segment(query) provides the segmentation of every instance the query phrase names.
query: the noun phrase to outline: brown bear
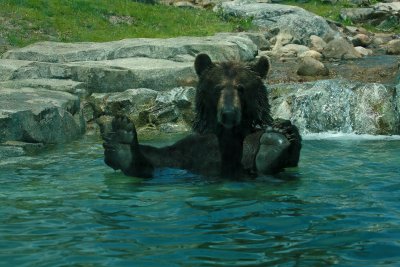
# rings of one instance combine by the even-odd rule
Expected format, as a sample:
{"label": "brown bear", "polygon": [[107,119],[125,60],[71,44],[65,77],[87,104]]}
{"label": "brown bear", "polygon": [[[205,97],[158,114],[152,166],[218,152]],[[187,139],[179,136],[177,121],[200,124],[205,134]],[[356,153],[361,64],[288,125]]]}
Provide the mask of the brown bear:
{"label": "brown bear", "polygon": [[270,65],[268,58],[262,57],[252,64],[247,64],[233,61],[218,63],[213,63],[209,56],[205,54],[199,54],[195,60],[195,70],[199,77],[199,81],[196,92],[195,115],[193,127],[194,133],[186,137],[172,145],[160,148],[139,144],[134,124],[125,116],[114,117],[110,132],[103,127],[102,134],[104,142],[106,164],[115,169],[120,169],[127,175],[141,177],[152,177],[154,168],[166,167],[183,169],[203,175],[220,176],[234,179],[251,176],[277,173],[287,167],[297,166],[301,147],[301,138],[297,128],[286,120],[273,120],[270,115],[267,91],[262,80],[268,73]]}
{"label": "brown bear", "polygon": [[270,108],[268,100],[267,91],[262,81],[266,76],[269,70],[269,60],[263,56],[254,64],[246,64],[239,62],[224,62],[215,64],[211,60],[209,56],[205,54],[200,54],[196,57],[195,64],[195,69],[199,79],[196,94],[195,116],[193,128],[194,131],[202,134],[207,133],[213,133],[217,135],[221,159],[221,175],[225,177],[234,177],[242,174],[242,161],[243,142],[246,136],[258,129],[264,128],[272,123],[272,119],[270,115]]}

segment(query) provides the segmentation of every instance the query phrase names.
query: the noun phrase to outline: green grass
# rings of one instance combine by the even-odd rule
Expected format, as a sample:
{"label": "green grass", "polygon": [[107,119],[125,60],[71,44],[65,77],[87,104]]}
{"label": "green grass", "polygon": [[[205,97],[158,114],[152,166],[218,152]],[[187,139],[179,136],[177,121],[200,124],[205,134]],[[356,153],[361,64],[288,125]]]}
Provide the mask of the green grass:
{"label": "green grass", "polygon": [[[117,40],[125,38],[146,37],[160,38],[182,36],[200,36],[211,35],[217,32],[227,32],[239,29],[247,29],[251,26],[247,21],[237,20],[225,21],[211,11],[190,9],[183,9],[160,5],[148,5],[128,0],[11,0],[0,0],[0,36],[12,46],[23,46],[37,41],[48,40],[67,42],[92,41],[106,41]],[[112,16],[123,18],[129,15],[130,25],[126,23],[113,24],[108,20]]]}
{"label": "green grass", "polygon": [[339,2],[335,5],[322,3],[318,0],[312,0],[305,3],[301,3],[296,1],[297,0],[286,0],[282,3],[286,4],[300,7],[320,16],[336,21],[340,20],[339,16],[341,8],[348,7],[348,6],[346,2]]}

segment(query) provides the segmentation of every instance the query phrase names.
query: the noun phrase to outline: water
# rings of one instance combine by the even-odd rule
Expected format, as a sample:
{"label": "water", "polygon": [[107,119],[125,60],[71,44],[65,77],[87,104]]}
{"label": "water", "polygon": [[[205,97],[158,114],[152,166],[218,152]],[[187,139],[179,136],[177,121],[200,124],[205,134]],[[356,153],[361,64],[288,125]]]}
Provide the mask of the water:
{"label": "water", "polygon": [[100,140],[87,138],[17,162],[2,162],[0,166],[0,266],[330,266],[400,266],[400,141],[375,138],[334,137],[327,138],[314,137],[305,139],[300,166],[279,177],[266,177],[250,182],[234,182],[205,179],[182,171],[160,170],[156,178],[149,180],[130,178],[108,168],[103,164]]}

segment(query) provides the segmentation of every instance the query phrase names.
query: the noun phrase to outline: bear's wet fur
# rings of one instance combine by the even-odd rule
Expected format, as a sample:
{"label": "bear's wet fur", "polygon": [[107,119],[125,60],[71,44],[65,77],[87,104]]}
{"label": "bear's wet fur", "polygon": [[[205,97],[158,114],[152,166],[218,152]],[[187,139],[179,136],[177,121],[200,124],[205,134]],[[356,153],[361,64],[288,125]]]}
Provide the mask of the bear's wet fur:
{"label": "bear's wet fur", "polygon": [[195,105],[195,117],[193,125],[193,131],[200,133],[216,133],[221,125],[217,119],[217,106],[221,91],[226,87],[231,87],[232,90],[236,90],[240,93],[242,118],[239,125],[235,128],[242,133],[247,134],[251,132],[257,127],[264,127],[271,124],[273,120],[270,114],[270,107],[266,88],[262,80],[269,73],[270,63],[266,57],[261,57],[256,63],[250,64],[246,64],[241,62],[231,61],[219,63],[213,63],[207,54],[200,54],[196,57],[195,64],[195,69],[198,76],[199,80],[196,92]]}
{"label": "bear's wet fur", "polygon": [[218,63],[213,63],[209,56],[205,54],[200,54],[196,57],[195,64],[195,69],[198,76],[199,80],[196,92],[195,105],[195,117],[193,126],[193,130],[201,134],[208,133],[213,133],[217,136],[222,159],[221,175],[230,178],[242,175],[243,167],[241,163],[244,139],[248,134],[272,124],[272,118],[270,114],[270,107],[266,88],[262,80],[268,73],[270,66],[268,58],[262,57],[252,64],[247,64],[240,62],[233,61]]}
{"label": "bear's wet fur", "polygon": [[199,81],[196,92],[195,115],[193,126],[193,133],[172,145],[159,148],[146,145],[139,144],[134,124],[125,116],[116,116],[111,125],[100,127],[104,143],[105,163],[114,169],[121,169],[125,175],[140,177],[152,177],[154,169],[165,167],[183,169],[199,174],[209,176],[220,176],[233,179],[277,173],[288,167],[298,166],[301,147],[301,137],[296,126],[292,125],[290,121],[279,119],[275,120],[271,118],[267,92],[263,80],[269,71],[270,63],[268,59],[264,57],[259,58],[255,63],[243,63],[234,61],[214,63],[207,54],[201,54],[196,57],[194,67],[199,77]]}

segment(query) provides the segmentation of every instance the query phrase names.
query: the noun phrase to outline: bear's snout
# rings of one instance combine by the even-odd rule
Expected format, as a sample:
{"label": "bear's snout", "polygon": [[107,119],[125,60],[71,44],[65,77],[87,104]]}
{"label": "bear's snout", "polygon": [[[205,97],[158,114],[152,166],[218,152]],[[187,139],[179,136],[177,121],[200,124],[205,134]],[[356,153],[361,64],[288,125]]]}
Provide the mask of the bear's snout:
{"label": "bear's snout", "polygon": [[240,124],[241,117],[241,113],[239,109],[235,108],[225,108],[227,109],[223,109],[219,112],[218,121],[221,124],[226,128],[230,129]]}

